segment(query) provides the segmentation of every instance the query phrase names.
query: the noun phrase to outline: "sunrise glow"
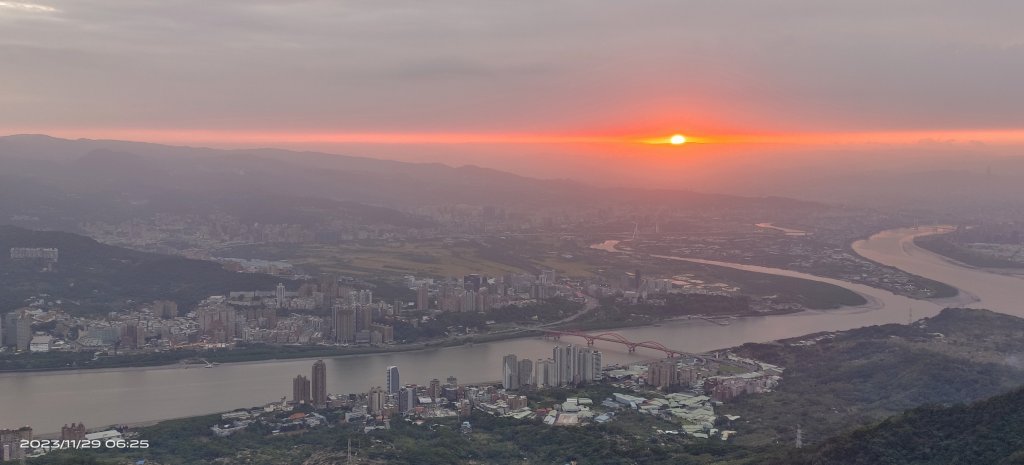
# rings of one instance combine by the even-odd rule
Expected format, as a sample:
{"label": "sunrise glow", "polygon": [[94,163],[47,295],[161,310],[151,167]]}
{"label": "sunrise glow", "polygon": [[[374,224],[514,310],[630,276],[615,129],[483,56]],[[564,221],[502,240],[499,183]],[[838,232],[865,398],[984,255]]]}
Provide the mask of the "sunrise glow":
{"label": "sunrise glow", "polygon": [[633,146],[651,146],[674,147],[691,144],[722,147],[733,146],[852,146],[938,144],[987,144],[995,146],[1024,144],[1024,129],[980,130],[936,130],[849,132],[790,132],[710,133],[695,135],[647,136],[623,133],[571,133],[423,132],[260,131],[169,129],[105,129],[99,128],[51,130],[40,128],[24,128],[17,133],[47,132],[55,136],[71,138],[118,139],[174,144],[247,147],[280,145],[295,147],[309,146],[350,145],[461,145],[512,146],[517,145],[601,147],[616,147],[623,149]]}

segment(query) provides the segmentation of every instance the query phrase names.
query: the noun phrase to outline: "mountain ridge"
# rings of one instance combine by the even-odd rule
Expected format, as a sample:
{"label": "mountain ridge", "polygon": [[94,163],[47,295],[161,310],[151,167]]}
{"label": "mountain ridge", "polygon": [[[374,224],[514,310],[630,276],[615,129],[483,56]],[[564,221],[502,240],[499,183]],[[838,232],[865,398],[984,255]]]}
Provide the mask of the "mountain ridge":
{"label": "mountain ridge", "polygon": [[[31,174],[38,179],[47,178],[46,169],[58,171],[67,163],[99,150],[134,154],[171,172],[168,178],[157,182],[188,181],[188,176],[200,176],[195,182],[210,182],[203,174],[227,175],[221,182],[235,182],[231,177],[255,172],[261,175],[281,175],[281,184],[296,182],[312,195],[394,207],[403,204],[415,206],[430,203],[456,203],[460,200],[473,204],[517,204],[545,206],[554,201],[563,201],[568,204],[587,204],[597,199],[623,203],[634,201],[692,204],[742,202],[811,206],[817,203],[774,196],[746,197],[723,194],[712,194],[683,189],[650,189],[623,187],[601,187],[570,179],[539,179],[474,165],[451,166],[439,163],[417,163],[340,154],[267,148],[234,150],[179,146],[128,141],[83,139],[71,140],[42,135],[0,135],[0,160],[14,167],[15,173],[29,171],[24,165],[35,161],[47,164],[44,168],[37,167]],[[339,178],[352,184],[350,189],[331,184]],[[367,193],[383,185],[391,187],[393,192]],[[72,173],[64,173],[56,180],[66,180]],[[424,191],[431,195],[423,198]]]}

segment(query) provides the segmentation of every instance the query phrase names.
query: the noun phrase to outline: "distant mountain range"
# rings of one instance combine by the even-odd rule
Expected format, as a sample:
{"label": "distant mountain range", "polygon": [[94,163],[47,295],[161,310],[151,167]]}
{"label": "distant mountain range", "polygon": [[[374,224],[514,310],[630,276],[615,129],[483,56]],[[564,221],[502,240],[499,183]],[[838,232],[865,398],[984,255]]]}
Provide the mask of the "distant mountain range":
{"label": "distant mountain range", "polygon": [[810,207],[812,203],[779,198],[752,198],[681,191],[597,187],[567,180],[540,180],[475,166],[452,167],[434,163],[411,163],[331,154],[270,149],[221,150],[108,140],[68,140],[39,135],[14,135],[0,138],[0,222],[12,217],[44,217],[48,221],[65,225],[86,219],[131,218],[140,212],[185,211],[197,213],[258,210],[261,218],[295,214],[275,206],[315,206],[316,214],[333,209],[337,217],[399,225],[422,225],[423,219],[406,213],[423,206],[466,205],[529,208],[576,208],[581,206],[634,205],[668,205],[699,208],[747,206],[764,210]]}

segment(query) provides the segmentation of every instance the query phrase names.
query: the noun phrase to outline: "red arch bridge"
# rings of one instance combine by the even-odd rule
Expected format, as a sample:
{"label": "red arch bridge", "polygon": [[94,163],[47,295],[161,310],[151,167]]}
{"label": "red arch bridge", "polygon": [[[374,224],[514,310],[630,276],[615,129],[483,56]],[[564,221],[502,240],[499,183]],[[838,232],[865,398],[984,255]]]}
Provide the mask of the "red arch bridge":
{"label": "red arch bridge", "polygon": [[634,342],[617,333],[611,332],[596,334],[591,334],[575,331],[551,330],[543,329],[544,337],[559,339],[563,336],[572,336],[584,338],[589,346],[593,346],[597,340],[621,344],[627,346],[629,352],[632,353],[639,347],[662,351],[667,357],[686,356],[704,358],[704,356],[671,349],[656,341],[650,341]]}

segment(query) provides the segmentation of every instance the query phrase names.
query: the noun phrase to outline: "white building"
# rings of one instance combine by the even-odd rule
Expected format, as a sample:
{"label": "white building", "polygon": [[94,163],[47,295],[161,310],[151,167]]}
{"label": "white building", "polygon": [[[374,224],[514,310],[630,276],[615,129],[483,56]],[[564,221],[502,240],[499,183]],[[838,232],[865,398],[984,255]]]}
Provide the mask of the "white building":
{"label": "white building", "polygon": [[37,335],[32,338],[30,342],[30,352],[48,352],[52,349],[53,341],[51,336],[43,336]]}

